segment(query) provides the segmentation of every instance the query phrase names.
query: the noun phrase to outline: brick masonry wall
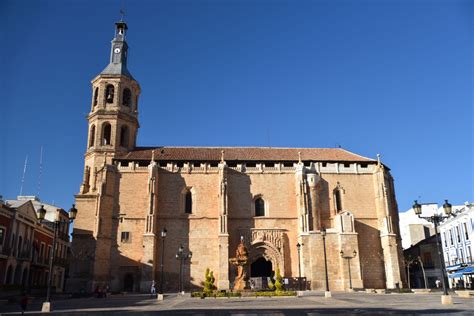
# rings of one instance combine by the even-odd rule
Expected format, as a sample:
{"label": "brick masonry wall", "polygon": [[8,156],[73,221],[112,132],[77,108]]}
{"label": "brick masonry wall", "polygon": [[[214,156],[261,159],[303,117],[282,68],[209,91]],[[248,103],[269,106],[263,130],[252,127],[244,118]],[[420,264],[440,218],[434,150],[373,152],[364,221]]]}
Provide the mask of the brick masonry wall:
{"label": "brick masonry wall", "polygon": [[[96,267],[96,276],[105,274],[105,269],[110,271],[111,284],[118,289],[122,288],[124,273],[130,273],[132,265],[138,270],[151,268],[151,278],[159,280],[162,244],[159,232],[165,226],[168,231],[164,246],[165,288],[176,289],[179,267],[175,254],[180,245],[184,246],[185,252],[193,251],[193,258],[184,265],[184,282],[187,288],[201,286],[206,268],[213,270],[216,278],[221,267],[219,261],[219,208],[220,176],[218,172],[202,173],[188,173],[172,172],[159,168],[156,185],[157,197],[154,216],[156,217],[155,236],[143,237],[146,217],[150,209],[149,180],[149,170],[136,170],[118,171],[117,180],[112,189],[114,197],[103,203],[101,207],[112,208],[115,219],[102,219],[111,223],[104,224],[110,228],[110,243],[111,251],[110,258],[95,258],[101,265]],[[358,255],[351,263],[353,287],[384,288],[385,274],[380,234],[380,216],[377,207],[374,174],[323,174],[317,185],[317,207],[315,212],[320,212],[323,226],[336,229],[328,237],[328,269],[331,288],[347,289],[347,261],[341,259],[339,253],[341,249],[357,249]],[[322,242],[318,233],[299,237],[298,217],[299,213],[297,179],[295,173],[244,173],[229,169],[226,173],[228,202],[229,257],[233,257],[242,232],[252,228],[267,229],[279,228],[285,231],[282,253],[283,260],[281,269],[287,277],[298,277],[298,258],[296,243],[304,243],[302,254],[303,276],[307,276],[313,289],[324,289],[324,266],[322,260]],[[333,191],[339,185],[343,192],[342,199],[343,209],[351,212],[355,216],[354,228],[357,234],[342,236],[335,225],[336,214]],[[81,216],[76,227],[92,229],[94,216],[92,211],[94,204],[93,199],[78,200],[81,208],[87,209],[82,213],[92,215],[87,220]],[[254,217],[254,199],[258,195],[265,200],[266,217]],[[184,214],[184,194],[187,189],[191,189],[193,200],[193,214]],[[123,230],[131,233],[131,243],[122,243],[119,237]],[[233,282],[234,266],[225,266],[229,274],[229,280]],[[145,247],[151,248],[154,255],[145,255]],[[143,278],[142,274],[133,272],[137,279]],[[99,251],[96,255],[106,254],[106,251]],[[135,280],[142,283],[149,280]],[[110,245],[108,240],[104,245]]]}

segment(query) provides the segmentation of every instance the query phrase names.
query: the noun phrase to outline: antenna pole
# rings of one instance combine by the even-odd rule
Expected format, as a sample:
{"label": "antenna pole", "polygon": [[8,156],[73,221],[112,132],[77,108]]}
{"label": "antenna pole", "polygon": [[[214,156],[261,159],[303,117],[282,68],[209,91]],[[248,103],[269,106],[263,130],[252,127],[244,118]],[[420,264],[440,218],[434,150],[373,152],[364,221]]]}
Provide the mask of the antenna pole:
{"label": "antenna pole", "polygon": [[39,198],[40,194],[41,184],[42,168],[43,152],[43,146],[41,146],[40,153],[40,158],[39,171],[38,184],[38,188],[37,195]]}
{"label": "antenna pole", "polygon": [[26,171],[27,169],[28,155],[26,155],[24,166],[23,175],[22,175],[20,191],[20,195],[21,197],[23,192],[23,188],[25,177]]}

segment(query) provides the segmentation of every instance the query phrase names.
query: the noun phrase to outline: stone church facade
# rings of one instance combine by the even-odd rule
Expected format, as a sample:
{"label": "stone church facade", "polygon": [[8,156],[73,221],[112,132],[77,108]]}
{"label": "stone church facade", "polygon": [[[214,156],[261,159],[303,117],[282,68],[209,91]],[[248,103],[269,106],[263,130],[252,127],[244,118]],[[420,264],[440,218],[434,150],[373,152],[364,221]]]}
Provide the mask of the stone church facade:
{"label": "stone church facade", "polygon": [[[218,289],[231,289],[236,270],[229,262],[242,238],[249,255],[248,274],[252,277],[264,277],[278,269],[285,278],[304,277],[308,289],[323,290],[325,286],[322,228],[326,229],[327,260],[330,290],[343,290],[349,287],[349,263],[353,288],[393,288],[404,281],[397,208],[392,177],[388,168],[377,159],[366,158],[340,148],[198,147],[137,147],[136,139],[139,126],[138,109],[139,85],[127,69],[126,23],[121,21],[116,24],[109,65],[92,81],[92,102],[89,116],[88,148],[85,154],[84,178],[76,198],[78,213],[73,232],[72,255],[68,285],[73,291],[91,291],[97,286],[109,286],[112,291],[149,291],[152,280],[160,281],[162,262],[165,291],[177,290],[180,266],[175,254],[182,244],[185,253],[192,252],[192,257],[183,263],[182,273],[185,290],[201,287],[207,267],[213,271]],[[344,260],[341,253],[357,255],[351,260]],[[166,239],[159,232],[167,229]]]}

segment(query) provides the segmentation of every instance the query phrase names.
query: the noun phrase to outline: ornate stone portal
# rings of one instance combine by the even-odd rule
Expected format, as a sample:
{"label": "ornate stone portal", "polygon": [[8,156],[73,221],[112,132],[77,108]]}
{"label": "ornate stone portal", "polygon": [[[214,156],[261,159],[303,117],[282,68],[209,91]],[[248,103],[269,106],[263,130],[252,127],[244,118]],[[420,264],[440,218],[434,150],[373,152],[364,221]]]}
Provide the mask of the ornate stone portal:
{"label": "ornate stone portal", "polygon": [[248,263],[248,253],[247,249],[243,243],[243,237],[241,237],[241,241],[237,248],[236,253],[236,257],[229,259],[230,263],[237,267],[237,275],[235,279],[234,284],[233,290],[238,291],[244,290],[246,288],[248,276],[247,277]]}

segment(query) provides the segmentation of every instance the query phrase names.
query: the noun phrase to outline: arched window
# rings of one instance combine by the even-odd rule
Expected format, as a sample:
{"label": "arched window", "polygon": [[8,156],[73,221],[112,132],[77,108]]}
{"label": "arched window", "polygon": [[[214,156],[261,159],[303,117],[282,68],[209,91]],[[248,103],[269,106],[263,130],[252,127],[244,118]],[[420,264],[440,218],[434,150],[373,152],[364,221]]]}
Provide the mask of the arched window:
{"label": "arched window", "polygon": [[189,190],[187,190],[185,194],[185,207],[184,209],[186,214],[192,214],[192,192]]}
{"label": "arched window", "polygon": [[257,197],[259,198],[255,199],[255,216],[257,217],[261,216],[265,216],[265,204],[264,200],[260,197]]}
{"label": "arched window", "polygon": [[131,93],[130,89],[126,88],[123,91],[122,101],[122,105],[127,106],[127,107],[131,105]]}
{"label": "arched window", "polygon": [[336,213],[343,211],[343,196],[345,192],[344,188],[343,188],[339,182],[338,181],[336,187],[333,191],[334,207],[336,211]]}
{"label": "arched window", "polygon": [[102,145],[110,145],[111,143],[111,126],[109,123],[105,123],[103,124],[102,133]]}
{"label": "arched window", "polygon": [[98,102],[98,90],[99,90],[97,86],[94,91],[94,97],[93,106],[96,106]]}
{"label": "arched window", "polygon": [[335,203],[336,211],[337,212],[341,212],[342,210],[342,204],[341,191],[340,189],[336,189],[334,192]]}
{"label": "arched window", "polygon": [[89,143],[89,148],[94,146],[95,142],[95,125],[92,125],[90,130]]}
{"label": "arched window", "polygon": [[114,86],[110,84],[106,86],[105,94],[105,98],[107,103],[113,103],[114,97]]}
{"label": "arched window", "polygon": [[127,126],[123,126],[121,127],[120,136],[120,146],[124,147],[128,147],[129,141],[129,130]]}

